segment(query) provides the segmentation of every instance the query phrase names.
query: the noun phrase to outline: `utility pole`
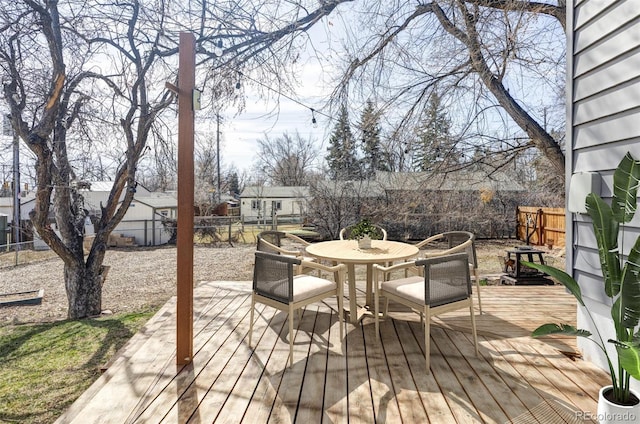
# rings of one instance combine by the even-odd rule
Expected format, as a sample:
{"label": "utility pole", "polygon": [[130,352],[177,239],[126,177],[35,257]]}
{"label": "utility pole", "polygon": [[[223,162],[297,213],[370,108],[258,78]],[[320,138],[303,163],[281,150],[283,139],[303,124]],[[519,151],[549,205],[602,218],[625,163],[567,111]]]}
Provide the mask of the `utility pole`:
{"label": "utility pole", "polygon": [[[19,156],[19,138],[17,134],[11,127],[11,115],[3,115],[2,130],[2,135],[7,136],[12,136],[13,156],[13,227],[12,242],[15,244],[20,242],[20,173],[19,169],[20,165]],[[20,246],[16,244],[16,252]]]}
{"label": "utility pole", "polygon": [[14,207],[13,210],[14,214],[13,219],[13,241],[15,244],[16,251],[19,250],[20,236],[20,173],[19,166],[20,168],[19,155],[19,138],[16,132],[12,130],[13,140],[13,187],[14,191],[13,196]]}
{"label": "utility pole", "polygon": [[216,152],[217,166],[217,187],[216,192],[217,200],[217,204],[221,203],[221,183],[220,160],[220,117],[219,113],[216,113],[216,140],[217,148]]}

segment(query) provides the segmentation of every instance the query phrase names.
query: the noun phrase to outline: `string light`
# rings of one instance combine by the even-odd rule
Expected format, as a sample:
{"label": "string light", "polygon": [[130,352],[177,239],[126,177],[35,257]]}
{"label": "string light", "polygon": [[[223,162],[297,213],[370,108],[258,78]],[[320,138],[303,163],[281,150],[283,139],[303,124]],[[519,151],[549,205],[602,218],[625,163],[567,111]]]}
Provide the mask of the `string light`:
{"label": "string light", "polygon": [[213,52],[215,55],[219,57],[223,55],[224,50],[223,49],[223,43],[221,39],[219,39]]}
{"label": "string light", "polygon": [[315,110],[312,108],[310,108],[312,115],[312,126],[315,128],[317,128],[317,121],[315,115]]}
{"label": "string light", "polygon": [[[288,95],[273,88],[266,84],[251,77],[247,75],[242,73],[241,71],[237,71],[239,76],[247,79],[252,82],[261,86],[268,90],[273,92],[299,105],[312,111],[312,123],[316,129],[317,125],[317,120],[315,114],[317,114],[325,117],[332,122],[333,117],[327,114],[306,105],[300,101]],[[239,80],[236,84],[236,88],[239,88],[240,83]]]}

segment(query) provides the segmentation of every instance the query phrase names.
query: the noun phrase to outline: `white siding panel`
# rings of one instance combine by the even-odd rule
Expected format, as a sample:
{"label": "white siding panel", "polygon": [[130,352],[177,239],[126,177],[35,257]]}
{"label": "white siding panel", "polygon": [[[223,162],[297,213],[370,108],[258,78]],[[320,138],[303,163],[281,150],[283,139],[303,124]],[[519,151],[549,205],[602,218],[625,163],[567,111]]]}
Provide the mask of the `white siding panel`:
{"label": "white siding panel", "polygon": [[[640,158],[640,88],[638,82],[640,78],[640,2],[633,0],[585,0],[567,2],[568,13],[567,28],[569,44],[568,49],[568,132],[570,139],[570,149],[567,153],[568,178],[571,173],[584,171],[601,172],[603,179],[602,197],[611,197],[612,173],[626,152],[630,151],[636,158]],[[596,243],[588,217],[574,214],[569,217],[574,221],[567,229],[572,242],[567,244],[567,263],[569,270],[581,286],[588,307],[595,316],[597,326],[607,339],[612,326],[610,315],[610,301],[602,292],[602,280]],[[625,251],[629,250],[640,231],[640,215],[628,225],[621,241]],[[608,368],[604,359],[591,344],[579,338],[578,346],[584,353],[586,359],[596,362],[601,368]],[[578,307],[578,325],[591,327],[591,322],[585,319],[585,311]]]}
{"label": "white siding panel", "polygon": [[[586,221],[584,222],[576,223],[574,234],[574,240],[573,245],[577,248],[597,249],[597,242],[594,234],[592,228],[591,221]],[[590,219],[587,214],[587,220]]]}
{"label": "white siding panel", "polygon": [[640,69],[640,48],[637,48],[628,56],[621,57],[609,63],[607,66],[599,68],[594,72],[582,76],[574,81],[574,101],[578,101],[630,80],[637,75],[637,70]]}
{"label": "white siding panel", "polygon": [[600,303],[608,303],[610,300],[604,291],[604,284],[601,277],[597,275],[588,274],[583,272],[577,272],[576,275],[578,281],[580,281],[580,286],[583,298],[583,299],[588,298],[596,301]]}
{"label": "white siding panel", "polygon": [[615,141],[635,138],[640,137],[640,108],[639,108],[595,121],[580,125],[574,128],[574,149],[580,149],[600,145],[608,144]]}
{"label": "white siding panel", "polygon": [[604,11],[597,19],[590,22],[576,31],[574,39],[575,53],[579,53],[589,46],[608,36],[612,32],[625,25],[629,22],[640,16],[640,9],[635,1],[623,1],[612,4],[612,7]]}
{"label": "white siding panel", "polygon": [[[610,6],[615,3],[616,0],[575,0],[576,5],[574,13],[575,26],[574,27],[576,30],[580,28],[600,13]],[[567,7],[569,7],[568,3]]]}
{"label": "white siding panel", "polygon": [[621,142],[609,144],[599,149],[595,148],[583,149],[574,151],[574,167],[573,172],[583,172],[615,169],[624,155],[629,151],[637,158],[640,158],[640,140],[626,140]]}
{"label": "white siding panel", "polygon": [[640,44],[640,21],[635,21],[624,29],[624,31],[619,32],[597,44],[590,47],[574,57],[574,78],[582,75],[596,68],[633,49]]}
{"label": "white siding panel", "polygon": [[625,111],[635,109],[638,105],[638,98],[640,98],[640,77],[619,86],[583,101],[578,102],[574,102],[574,110],[575,116],[574,125],[596,120],[603,117],[621,113]]}
{"label": "white siding panel", "polygon": [[152,208],[142,203],[138,202],[134,200],[130,205],[123,219],[124,221],[133,220],[143,220],[147,219],[148,220],[152,219]]}

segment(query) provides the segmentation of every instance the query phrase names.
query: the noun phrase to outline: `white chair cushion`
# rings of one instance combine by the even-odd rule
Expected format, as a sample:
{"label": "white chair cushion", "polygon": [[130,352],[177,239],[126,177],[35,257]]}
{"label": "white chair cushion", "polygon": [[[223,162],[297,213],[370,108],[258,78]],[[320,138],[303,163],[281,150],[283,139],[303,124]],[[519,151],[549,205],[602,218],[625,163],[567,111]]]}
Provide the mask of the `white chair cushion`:
{"label": "white chair cushion", "polygon": [[399,296],[413,302],[424,304],[424,293],[425,295],[424,277],[420,276],[412,276],[410,277],[382,282],[381,286],[382,290]]}
{"label": "white chair cushion", "polygon": [[293,287],[294,294],[293,295],[293,301],[296,302],[301,301],[331,290],[336,290],[337,286],[336,282],[314,276],[302,274],[294,276]]}

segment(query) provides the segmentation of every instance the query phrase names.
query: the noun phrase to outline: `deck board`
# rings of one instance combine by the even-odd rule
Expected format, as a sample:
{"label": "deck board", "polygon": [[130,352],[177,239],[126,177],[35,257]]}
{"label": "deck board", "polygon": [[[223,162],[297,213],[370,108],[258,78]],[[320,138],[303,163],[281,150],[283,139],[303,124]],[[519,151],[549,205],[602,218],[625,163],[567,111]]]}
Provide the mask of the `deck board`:
{"label": "deck board", "polygon": [[467,311],[458,311],[435,318],[431,327],[431,372],[424,370],[424,339],[418,315],[391,303],[389,317],[381,321],[380,342],[376,338],[372,316],[365,317],[358,327],[347,323],[344,338],[340,338],[335,301],[308,306],[295,320],[294,365],[289,367],[287,314],[259,304],[254,320],[253,349],[248,346],[250,282],[209,282],[198,285],[194,293],[194,361],[187,366],[175,365],[175,299],[170,300],[124,348],[102,376],[59,418],[58,423],[156,423],[321,422],[325,423],[416,422],[500,423],[511,422],[575,422],[576,412],[596,413],[597,389],[609,380],[605,372],[579,359],[573,361],[561,352],[576,350],[575,339],[566,337],[530,338],[530,331],[551,319],[575,324],[576,301],[560,287],[514,286],[483,287],[483,315],[475,314],[479,332],[479,356],[475,356]]}

